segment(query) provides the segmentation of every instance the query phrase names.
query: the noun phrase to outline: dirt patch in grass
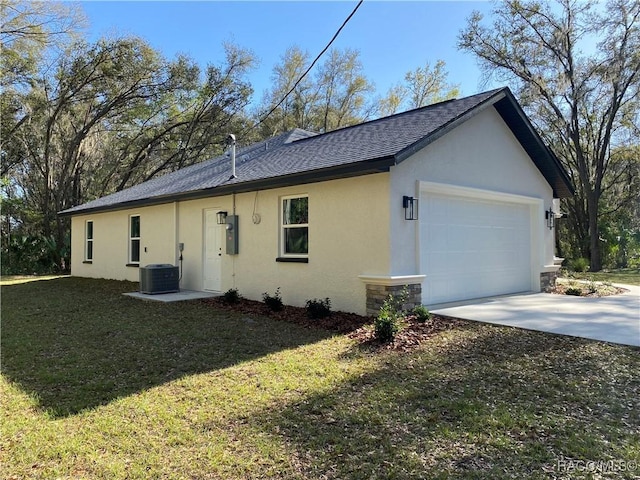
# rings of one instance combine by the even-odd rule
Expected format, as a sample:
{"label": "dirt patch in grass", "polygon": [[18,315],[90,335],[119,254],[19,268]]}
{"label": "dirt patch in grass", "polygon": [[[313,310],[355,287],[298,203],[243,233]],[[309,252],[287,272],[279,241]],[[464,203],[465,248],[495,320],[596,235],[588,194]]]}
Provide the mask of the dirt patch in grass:
{"label": "dirt patch in grass", "polygon": [[282,311],[272,311],[262,302],[244,299],[236,303],[226,303],[222,297],[210,298],[202,301],[218,309],[227,310],[249,315],[259,315],[309,328],[316,328],[326,330],[340,334],[346,334],[366,348],[388,350],[409,351],[418,347],[427,339],[442,331],[466,325],[465,321],[433,315],[429,321],[419,323],[413,315],[408,315],[402,322],[401,328],[393,341],[389,343],[383,343],[377,340],[374,335],[373,318],[339,311],[333,311],[330,316],[322,319],[309,319],[305,308],[285,305]]}

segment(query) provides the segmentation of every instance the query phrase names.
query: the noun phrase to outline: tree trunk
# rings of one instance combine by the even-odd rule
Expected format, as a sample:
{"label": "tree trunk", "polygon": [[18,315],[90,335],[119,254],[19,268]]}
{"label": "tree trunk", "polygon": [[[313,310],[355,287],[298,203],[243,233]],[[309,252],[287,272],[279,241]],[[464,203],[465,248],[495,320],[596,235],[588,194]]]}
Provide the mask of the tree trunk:
{"label": "tree trunk", "polygon": [[67,235],[70,231],[70,223],[68,219],[57,216],[55,241],[56,245],[55,260],[61,272],[70,272],[70,258],[66,258],[70,251],[70,246],[66,245],[66,241]]}
{"label": "tree trunk", "polygon": [[600,271],[602,268],[602,259],[600,243],[600,236],[598,218],[598,199],[595,192],[589,192],[587,200],[588,204],[589,227],[590,243],[590,270],[594,272]]}

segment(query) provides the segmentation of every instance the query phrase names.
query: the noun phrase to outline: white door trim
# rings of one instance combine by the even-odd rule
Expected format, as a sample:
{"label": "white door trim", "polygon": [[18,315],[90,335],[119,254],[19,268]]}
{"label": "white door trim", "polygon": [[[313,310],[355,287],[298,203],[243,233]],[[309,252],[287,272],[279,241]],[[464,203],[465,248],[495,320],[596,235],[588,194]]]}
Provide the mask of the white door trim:
{"label": "white door trim", "polygon": [[419,189],[421,193],[431,193],[448,195],[453,196],[478,198],[480,199],[498,201],[509,203],[519,203],[535,205],[538,204],[543,205],[543,199],[515,194],[501,192],[461,186],[431,182],[419,181]]}
{"label": "white door trim", "polygon": [[[222,289],[222,252],[224,237],[224,225],[217,224],[217,212],[221,208],[204,208],[203,214],[202,265],[202,291],[209,291],[220,292]],[[207,275],[208,267],[207,247],[208,223],[208,217],[212,223],[215,232],[214,245],[213,249],[217,248],[219,252],[217,257],[213,257],[217,260],[210,265],[217,270],[217,276],[208,279]],[[213,214],[209,218],[209,213]]]}

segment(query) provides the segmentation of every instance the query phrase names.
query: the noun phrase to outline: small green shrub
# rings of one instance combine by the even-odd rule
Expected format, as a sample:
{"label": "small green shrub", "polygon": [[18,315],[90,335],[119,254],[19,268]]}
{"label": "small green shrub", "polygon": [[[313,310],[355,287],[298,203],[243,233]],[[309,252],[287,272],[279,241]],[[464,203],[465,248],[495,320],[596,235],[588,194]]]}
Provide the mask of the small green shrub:
{"label": "small green shrub", "polygon": [[392,342],[399,330],[399,322],[397,317],[393,313],[385,311],[381,311],[374,321],[374,326],[375,338],[381,342],[386,343]]}
{"label": "small green shrub", "polygon": [[308,317],[312,319],[321,319],[330,316],[331,312],[331,302],[328,297],[324,299],[318,299],[308,300],[306,303],[306,309]]}
{"label": "small green shrub", "polygon": [[407,295],[406,287],[397,298],[390,294],[383,303],[378,315],[374,321],[374,337],[381,342],[386,343],[392,342],[397,334],[400,330],[400,323],[404,315],[402,307]]}
{"label": "small green shrub", "polygon": [[412,312],[415,317],[416,321],[420,323],[424,323],[429,320],[430,320],[432,315],[424,305],[417,305],[412,311]]}
{"label": "small green shrub", "polygon": [[567,295],[576,296],[581,296],[582,294],[582,289],[579,287],[569,287],[565,290],[565,294]]}
{"label": "small green shrub", "polygon": [[590,262],[589,259],[582,257],[571,260],[569,265],[570,269],[574,271],[575,272],[587,272],[590,266]]}
{"label": "small green shrub", "polygon": [[225,304],[235,304],[239,303],[240,299],[242,298],[237,289],[233,288],[228,290],[223,294],[222,298]]}
{"label": "small green shrub", "polygon": [[280,291],[280,287],[278,287],[275,292],[273,296],[270,295],[265,291],[262,296],[264,303],[268,306],[271,311],[281,311],[284,307],[281,296]]}

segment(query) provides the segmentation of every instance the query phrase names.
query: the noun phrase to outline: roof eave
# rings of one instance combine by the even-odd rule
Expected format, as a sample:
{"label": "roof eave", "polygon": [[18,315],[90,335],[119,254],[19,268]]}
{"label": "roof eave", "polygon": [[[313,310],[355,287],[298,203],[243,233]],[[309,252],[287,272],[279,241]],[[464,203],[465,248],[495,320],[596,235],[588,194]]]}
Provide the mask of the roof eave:
{"label": "roof eave", "polygon": [[[575,189],[569,176],[554,152],[547,146],[529,120],[510,90],[506,89],[506,95],[502,102],[496,102],[495,107],[507,125],[533,160],[538,168],[549,183],[553,190],[554,198],[567,198],[575,195]],[[531,143],[526,140],[531,139]]]}
{"label": "roof eave", "polygon": [[157,205],[181,201],[212,197],[218,197],[232,194],[271,189],[296,185],[306,184],[378,173],[388,172],[391,166],[395,164],[395,158],[390,156],[353,163],[302,172],[286,175],[228,184],[205,189],[166,195],[145,198],[79,210],[65,210],[57,213],[62,217],[82,215]]}

